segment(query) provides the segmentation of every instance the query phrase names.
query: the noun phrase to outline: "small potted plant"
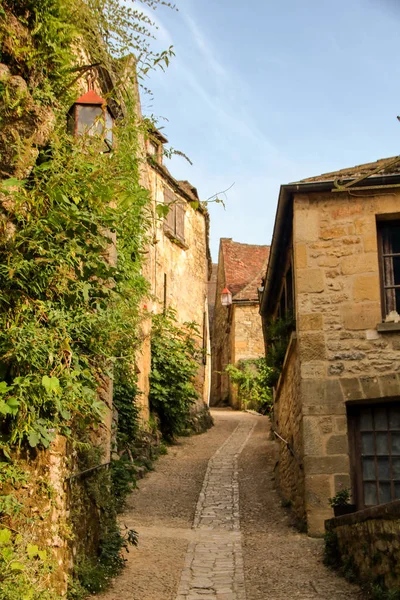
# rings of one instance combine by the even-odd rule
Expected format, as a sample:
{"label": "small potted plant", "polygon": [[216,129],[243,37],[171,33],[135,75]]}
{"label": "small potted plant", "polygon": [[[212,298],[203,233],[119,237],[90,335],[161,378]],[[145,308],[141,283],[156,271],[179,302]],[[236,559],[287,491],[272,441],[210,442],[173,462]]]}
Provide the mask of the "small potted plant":
{"label": "small potted plant", "polygon": [[350,504],[350,492],[349,488],[343,487],[343,483],[339,483],[339,489],[335,495],[328,500],[331,507],[333,508],[335,517],[336,517],[355,512],[356,508],[355,504]]}

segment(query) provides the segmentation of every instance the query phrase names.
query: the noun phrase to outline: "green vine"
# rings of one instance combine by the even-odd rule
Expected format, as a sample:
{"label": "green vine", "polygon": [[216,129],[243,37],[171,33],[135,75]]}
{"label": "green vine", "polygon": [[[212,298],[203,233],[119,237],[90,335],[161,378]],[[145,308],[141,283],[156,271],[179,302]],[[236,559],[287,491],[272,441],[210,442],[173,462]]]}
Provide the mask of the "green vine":
{"label": "green vine", "polygon": [[245,409],[249,408],[257,411],[263,414],[270,412],[273,403],[272,398],[272,393],[271,380],[273,380],[274,374],[273,369],[267,365],[266,359],[262,357],[258,359],[239,360],[237,365],[230,364],[226,366],[226,371],[229,375],[230,381],[237,386],[240,405]]}
{"label": "green vine", "polygon": [[149,400],[151,410],[157,414],[163,436],[169,440],[182,433],[187,426],[189,421],[191,407],[198,397],[193,381],[198,370],[201,353],[198,343],[199,332],[196,323],[185,323],[183,327],[177,323],[175,312],[170,308],[166,313],[154,316],[151,343],[151,357],[150,392]]}

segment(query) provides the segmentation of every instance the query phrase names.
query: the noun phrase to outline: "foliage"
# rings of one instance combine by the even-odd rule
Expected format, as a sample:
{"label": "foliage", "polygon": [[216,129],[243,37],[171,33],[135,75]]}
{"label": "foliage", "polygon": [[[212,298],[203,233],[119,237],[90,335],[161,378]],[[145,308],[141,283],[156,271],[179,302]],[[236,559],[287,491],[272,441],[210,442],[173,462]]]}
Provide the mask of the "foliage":
{"label": "foliage", "polygon": [[252,408],[264,414],[270,411],[272,407],[272,391],[270,386],[270,382],[273,372],[272,368],[268,366],[264,357],[257,359],[239,360],[237,366],[230,364],[226,367],[226,371],[229,375],[231,382],[237,386],[239,399],[241,404],[245,409]]}
{"label": "foliage", "polygon": [[193,381],[198,370],[201,351],[198,342],[199,332],[196,323],[186,323],[182,326],[178,324],[175,312],[170,308],[166,313],[154,316],[151,341],[151,358],[150,391],[149,399],[151,410],[157,413],[159,419],[161,432],[165,438],[171,440],[185,429],[189,418],[191,405],[197,400],[197,394]]}
{"label": "foliage", "polygon": [[278,381],[282,368],[291,334],[295,324],[293,316],[289,315],[285,318],[278,318],[270,321],[266,328],[266,342],[267,346],[266,353],[266,366],[270,368],[268,380],[270,386],[274,387]]}
{"label": "foliage", "polygon": [[48,588],[50,574],[52,570],[52,565],[46,550],[40,548],[35,544],[30,543],[26,536],[13,532],[7,528],[0,528],[0,587],[2,600],[53,600],[54,596]]}
{"label": "foliage", "polygon": [[350,496],[350,489],[345,487],[340,483],[339,485],[341,488],[334,496],[328,499],[328,501],[331,507],[340,506],[344,506],[348,504],[349,504]]}
{"label": "foliage", "polygon": [[[138,430],[133,398],[134,384],[130,372],[139,343],[136,329],[141,318],[139,304],[148,287],[141,274],[141,258],[149,222],[148,193],[139,186],[138,135],[144,131],[136,116],[133,64],[138,64],[143,77],[150,68],[167,65],[173,49],[155,55],[150,47],[154,23],[141,11],[115,0],[0,0],[0,58],[20,80],[17,87],[5,78],[0,81],[0,133],[1,151],[9,145],[14,163],[0,174],[9,178],[0,183],[0,485],[0,517],[4,523],[17,518],[25,532],[29,522],[17,493],[26,480],[15,459],[18,452],[34,458],[60,434],[70,438],[72,450],[92,444],[86,433],[102,421],[106,407],[97,394],[100,383],[116,369],[116,399],[120,413],[119,445],[128,445]],[[77,82],[87,75],[92,64],[107,83],[107,95],[119,118],[114,128],[115,150],[104,154],[101,136],[73,138],[66,133],[67,113],[78,93]],[[82,559],[81,564],[92,564],[95,572],[106,581],[123,563],[120,552],[125,542],[116,524],[117,503],[112,497],[112,485],[122,478],[122,469],[114,468],[112,473],[97,473],[85,482],[86,492],[100,517],[99,554],[92,560]],[[35,599],[48,575],[47,565],[39,567],[39,555],[32,557],[38,571],[11,569],[10,584],[0,578],[0,595],[13,588],[18,598]],[[45,122],[41,153],[27,151],[24,143]],[[19,556],[36,535],[30,530],[31,541],[13,537],[12,544]],[[88,590],[96,587],[82,565],[81,579]],[[169,4],[160,0],[142,0],[150,9]],[[26,124],[29,135],[21,134],[20,123]],[[30,587],[24,588],[28,571],[31,575]],[[18,178],[11,175],[19,163]],[[116,245],[118,264],[112,259]],[[130,396],[130,406],[120,398]],[[39,596],[45,600],[51,590]],[[43,497],[50,492],[43,487]]]}

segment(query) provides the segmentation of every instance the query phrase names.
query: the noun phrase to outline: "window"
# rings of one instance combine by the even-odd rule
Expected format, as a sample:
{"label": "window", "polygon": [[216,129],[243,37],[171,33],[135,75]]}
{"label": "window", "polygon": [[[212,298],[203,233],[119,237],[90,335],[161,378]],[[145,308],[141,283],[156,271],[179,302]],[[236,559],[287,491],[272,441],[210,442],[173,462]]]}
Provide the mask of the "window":
{"label": "window", "polygon": [[183,202],[177,199],[175,195],[170,188],[164,186],[164,203],[171,206],[164,222],[164,227],[165,231],[169,236],[178,240],[184,243],[185,239],[184,232],[185,210]]}
{"label": "window", "polygon": [[360,407],[349,407],[349,433],[352,463],[354,495],[358,509],[388,502],[400,498],[400,401],[386,404],[378,404]]}
{"label": "window", "polygon": [[382,289],[382,295],[383,315],[384,319],[390,312],[395,311],[400,314],[400,221],[386,221],[378,223],[378,230],[380,257],[380,265]]}

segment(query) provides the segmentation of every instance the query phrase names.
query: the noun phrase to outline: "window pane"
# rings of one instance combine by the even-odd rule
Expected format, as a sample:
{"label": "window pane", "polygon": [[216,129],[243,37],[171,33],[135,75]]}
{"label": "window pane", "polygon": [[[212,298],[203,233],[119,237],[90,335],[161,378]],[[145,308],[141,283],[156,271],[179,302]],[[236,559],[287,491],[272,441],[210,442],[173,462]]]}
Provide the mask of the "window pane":
{"label": "window pane", "polygon": [[89,135],[101,134],[103,130],[102,108],[98,106],[77,106],[78,111],[77,112],[78,117],[77,122],[77,129],[78,133],[89,133]]}
{"label": "window pane", "polygon": [[394,407],[389,409],[389,425],[390,429],[399,429],[400,431],[400,407]]}
{"label": "window pane", "polygon": [[394,455],[400,455],[400,432],[392,432],[391,435],[391,453]]}
{"label": "window pane", "polygon": [[374,459],[372,458],[364,458],[362,459],[363,469],[363,479],[366,480],[374,480],[376,479],[375,468]]}
{"label": "window pane", "polygon": [[391,477],[390,473],[390,469],[389,458],[378,458],[378,477],[380,481],[385,480],[390,481]]}
{"label": "window pane", "polygon": [[387,226],[386,230],[388,233],[388,239],[389,243],[390,251],[394,253],[400,253],[400,224],[393,225],[395,224],[391,224]]}
{"label": "window pane", "polygon": [[392,458],[392,467],[393,479],[397,479],[400,480],[400,457],[398,458]]}
{"label": "window pane", "polygon": [[369,506],[377,504],[377,498],[376,487],[375,483],[364,483],[364,502],[366,506]]}
{"label": "window pane", "polygon": [[379,486],[379,502],[380,504],[389,502],[392,500],[391,495],[391,487],[390,483],[380,483]]}
{"label": "window pane", "polygon": [[400,483],[395,483],[395,499],[400,499]]}
{"label": "window pane", "polygon": [[387,421],[386,409],[383,407],[379,407],[374,410],[374,417],[375,429],[378,430],[387,430],[388,426]]}
{"label": "window pane", "polygon": [[373,433],[362,433],[361,436],[361,440],[362,454],[365,455],[374,455],[374,446]]}
{"label": "window pane", "polygon": [[385,431],[384,433],[377,433],[376,436],[376,454],[379,455],[387,455],[389,454],[388,443],[388,435]]}
{"label": "window pane", "polygon": [[106,125],[106,132],[105,136],[106,140],[110,142],[110,144],[112,144],[113,138],[113,133],[112,129],[113,125],[113,120],[110,113],[106,109],[106,117],[105,121]]}
{"label": "window pane", "polygon": [[372,415],[372,410],[370,409],[363,409],[361,410],[360,419],[360,429],[363,430],[373,430]]}

